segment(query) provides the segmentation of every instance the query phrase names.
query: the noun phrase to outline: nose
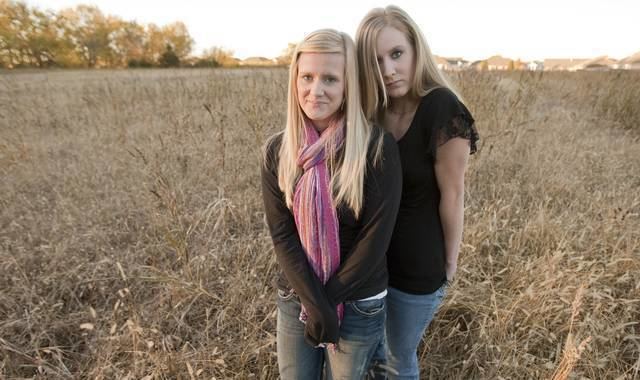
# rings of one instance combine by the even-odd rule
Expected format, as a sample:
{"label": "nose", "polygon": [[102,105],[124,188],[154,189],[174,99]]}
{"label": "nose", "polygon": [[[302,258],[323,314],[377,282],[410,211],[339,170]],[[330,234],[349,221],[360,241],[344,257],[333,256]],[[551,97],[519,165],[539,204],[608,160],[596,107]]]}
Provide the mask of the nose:
{"label": "nose", "polygon": [[381,72],[384,78],[391,78],[395,73],[395,67],[389,59],[382,59],[379,65],[380,65]]}
{"label": "nose", "polygon": [[315,97],[319,97],[323,95],[324,94],[324,90],[322,82],[319,80],[315,80],[317,81],[314,81],[311,87],[311,94]]}

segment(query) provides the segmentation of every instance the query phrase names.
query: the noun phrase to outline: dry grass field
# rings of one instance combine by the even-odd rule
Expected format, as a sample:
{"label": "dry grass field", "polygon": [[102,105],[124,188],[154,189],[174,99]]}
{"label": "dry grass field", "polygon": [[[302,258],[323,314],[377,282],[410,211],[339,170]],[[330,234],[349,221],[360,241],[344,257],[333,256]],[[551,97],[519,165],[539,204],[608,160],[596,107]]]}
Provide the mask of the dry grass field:
{"label": "dry grass field", "polygon": [[[278,270],[265,224],[259,188],[259,170],[262,141],[285,125],[286,73],[284,69],[250,70],[46,71],[0,73],[0,378],[67,379],[277,379],[275,347],[275,295],[272,280]],[[640,379],[640,73],[465,73],[453,77],[475,117],[482,140],[468,170],[465,230],[459,273],[419,352],[425,379]]]}

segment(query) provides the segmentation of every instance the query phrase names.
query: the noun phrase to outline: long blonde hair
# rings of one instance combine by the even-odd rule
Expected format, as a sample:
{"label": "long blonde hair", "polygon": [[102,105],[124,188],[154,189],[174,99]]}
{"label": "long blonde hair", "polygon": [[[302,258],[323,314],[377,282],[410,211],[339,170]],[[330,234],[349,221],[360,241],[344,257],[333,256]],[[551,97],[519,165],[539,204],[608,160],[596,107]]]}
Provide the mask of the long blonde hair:
{"label": "long blonde hair", "polygon": [[[338,160],[335,156],[326,158],[332,165],[331,187],[334,207],[345,203],[358,217],[363,205],[364,178],[367,165],[367,152],[372,130],[362,110],[358,79],[358,70],[354,42],[347,34],[331,29],[321,29],[308,34],[297,46],[292,57],[289,73],[287,120],[279,152],[278,183],[285,196],[287,207],[292,208],[295,185],[302,172],[297,163],[298,152],[304,141],[304,112],[299,104],[297,90],[298,60],[301,53],[341,53],[345,58],[344,106],[345,136],[344,146]],[[382,146],[380,137],[377,147],[376,158],[378,157]]]}
{"label": "long blonde hair", "polygon": [[457,96],[461,99],[459,95],[442,72],[438,68],[436,61],[419,27],[403,9],[393,5],[383,8],[375,8],[368,12],[359,25],[356,34],[356,41],[358,58],[360,65],[360,83],[363,94],[363,109],[368,119],[378,121],[384,114],[389,102],[382,75],[377,58],[377,39],[381,30],[386,27],[392,27],[403,33],[415,51],[415,73],[410,92],[413,97],[422,97],[436,88],[443,87],[450,89]]}

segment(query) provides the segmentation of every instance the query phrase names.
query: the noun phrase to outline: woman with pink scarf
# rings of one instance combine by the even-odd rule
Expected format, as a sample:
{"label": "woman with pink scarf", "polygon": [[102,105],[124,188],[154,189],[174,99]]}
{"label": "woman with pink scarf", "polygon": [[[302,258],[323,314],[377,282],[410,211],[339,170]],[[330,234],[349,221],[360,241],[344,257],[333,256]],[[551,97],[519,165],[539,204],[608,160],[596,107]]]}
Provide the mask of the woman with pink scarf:
{"label": "woman with pink scarf", "polygon": [[388,278],[385,255],[394,226],[401,193],[401,171],[397,148],[392,136],[368,124],[362,110],[354,42],[344,33],[326,29],[312,32],[296,47],[290,67],[286,128],[267,141],[262,175],[262,190],[267,220],[281,272],[277,282],[277,347],[280,376],[284,379],[319,379],[324,369],[328,378],[358,379],[364,376],[376,347],[383,341],[385,300]]}

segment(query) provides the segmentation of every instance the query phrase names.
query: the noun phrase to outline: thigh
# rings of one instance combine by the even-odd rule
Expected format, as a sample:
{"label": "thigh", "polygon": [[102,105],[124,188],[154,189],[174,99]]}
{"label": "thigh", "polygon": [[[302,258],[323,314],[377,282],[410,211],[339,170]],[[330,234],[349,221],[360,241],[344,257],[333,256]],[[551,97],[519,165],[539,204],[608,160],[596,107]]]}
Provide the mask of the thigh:
{"label": "thigh", "polygon": [[326,349],[328,379],[361,379],[368,370],[369,363],[376,349],[382,341],[384,335],[385,307],[385,298],[371,300],[349,302],[345,304],[345,314],[340,329],[340,338],[337,349]]}
{"label": "thigh", "polygon": [[304,324],[299,320],[299,316],[301,307],[298,297],[292,294],[287,294],[278,289],[277,312],[277,353],[279,370],[281,379],[285,380],[306,379],[320,379],[321,374],[324,361],[324,353],[323,349],[310,346],[304,339]]}
{"label": "thigh", "polygon": [[422,295],[416,295],[405,293],[393,288],[388,288],[387,301],[387,314],[386,331],[387,355],[388,363],[392,370],[398,372],[399,377],[406,376],[410,378],[418,377],[418,366],[416,352],[425,330],[433,318],[445,294],[445,285],[432,294]]}

